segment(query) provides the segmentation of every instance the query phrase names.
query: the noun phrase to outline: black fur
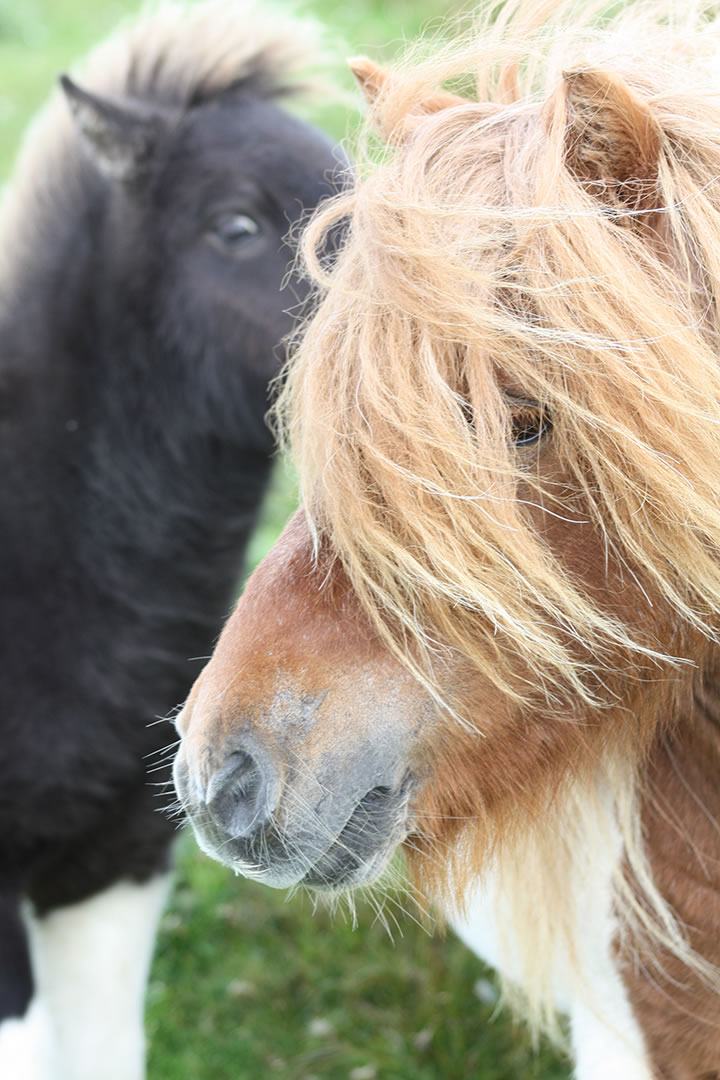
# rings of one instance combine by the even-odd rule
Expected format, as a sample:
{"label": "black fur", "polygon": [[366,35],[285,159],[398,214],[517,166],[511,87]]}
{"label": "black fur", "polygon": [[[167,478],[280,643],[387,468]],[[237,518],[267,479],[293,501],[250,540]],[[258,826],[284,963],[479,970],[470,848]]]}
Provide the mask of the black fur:
{"label": "black fur", "polygon": [[18,1018],[23,1016],[31,999],[33,985],[29,953],[24,926],[20,916],[18,895],[0,891],[0,971],[2,975],[0,982],[0,1018]]}
{"label": "black fur", "polygon": [[[163,755],[152,756],[176,738],[169,722],[153,723],[183,700],[228,613],[241,569],[242,555],[268,478],[272,442],[264,418],[268,381],[281,364],[278,342],[292,327],[292,309],[304,290],[294,278],[281,293],[290,254],[283,241],[291,222],[328,192],[335,159],[328,143],[310,128],[279,109],[261,65],[215,98],[196,93],[185,107],[147,98],[159,138],[134,176],[106,177],[79,135],[68,143],[68,174],[55,177],[58,200],[28,201],[28,238],[0,294],[0,897],[26,894],[41,913],[95,893],[121,877],[143,880],[166,864],[173,826],[158,810]],[[248,214],[261,227],[245,250],[224,250],[216,234],[221,212]],[[0,1018],[18,1008],[0,984]]]}

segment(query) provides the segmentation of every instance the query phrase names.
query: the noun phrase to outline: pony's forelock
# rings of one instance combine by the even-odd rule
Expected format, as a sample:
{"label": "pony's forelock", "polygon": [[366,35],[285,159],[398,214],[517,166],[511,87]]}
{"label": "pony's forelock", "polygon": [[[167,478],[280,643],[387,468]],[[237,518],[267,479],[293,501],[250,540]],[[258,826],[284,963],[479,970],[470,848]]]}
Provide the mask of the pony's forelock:
{"label": "pony's forelock", "polygon": [[132,19],[92,53],[78,70],[79,78],[93,89],[106,93],[139,97],[144,101],[184,109],[212,99],[228,91],[244,88],[268,97],[297,90],[317,67],[321,57],[321,29],[310,20],[294,17],[289,8],[247,0],[206,0],[198,3],[159,3],[149,6],[140,19]]}
{"label": "pony's forelock", "polygon": [[[564,67],[597,62],[600,42],[577,25],[562,31],[562,55],[553,36],[552,69],[543,73],[547,96],[538,95],[539,63],[535,52],[526,95],[450,108],[424,119],[356,187],[317,217],[306,234],[305,251],[320,288],[331,286],[296,355],[279,405],[281,426],[299,464],[306,506],[318,529],[326,533],[367,608],[396,643],[402,627],[415,644],[437,638],[468,656],[504,691],[525,695],[513,674],[520,656],[530,681],[598,703],[593,677],[619,645],[631,654],[667,661],[667,647],[601,610],[545,546],[527,519],[527,509],[542,501],[545,514],[591,523],[604,535],[609,557],[666,600],[685,621],[714,637],[720,601],[715,463],[720,449],[720,386],[715,279],[720,225],[715,180],[720,171],[720,148],[710,134],[720,122],[720,95],[709,82],[688,96],[684,74],[688,42],[675,56],[675,25],[657,25],[652,78],[645,63],[624,57],[621,70],[653,109],[664,135],[657,204],[664,240],[651,241],[644,211],[616,212],[562,166],[563,150],[546,114]],[[478,65],[478,81],[506,97],[519,46],[491,25],[474,44],[398,72],[376,106],[393,131],[402,115],[440,83]],[[532,455],[517,456],[507,438],[516,397],[537,401],[553,417],[553,442],[567,472],[553,488],[538,475]],[[351,221],[344,250],[327,272],[315,257],[327,229],[342,216]],[[702,25],[701,46],[720,46],[718,29]],[[505,46],[509,59],[489,78]],[[622,19],[608,40],[622,42]]]}
{"label": "pony's forelock", "polygon": [[[517,703],[581,716],[584,710],[627,708],[623,690],[688,659],[687,636],[717,640],[720,605],[720,510],[717,499],[717,464],[720,459],[720,288],[720,92],[717,88],[720,23],[681,3],[641,2],[596,26],[601,5],[551,4],[542,9],[521,0],[455,43],[414,50],[392,73],[370,112],[361,147],[358,184],[319,213],[305,234],[305,254],[323,300],[295,352],[278,406],[279,426],[299,468],[305,506],[318,542],[328,541],[377,631],[388,645],[467,726],[478,718],[462,714],[438,675],[448,654],[457,657]],[[587,180],[569,168],[567,72],[608,72],[658,129],[657,175],[651,180]],[[627,921],[687,960],[704,978],[719,981],[692,952],[652,882],[642,848],[637,792],[643,756],[658,717],[637,735],[626,766],[610,740],[602,769],[637,892],[616,881],[616,902]],[[537,521],[568,520],[600,537],[618,589],[629,581],[640,610],[615,610],[613,596],[592,595],[539,533]],[[515,450],[510,436],[517,400],[530,401],[553,418],[552,446],[562,471],[548,479],[533,452]],[[592,815],[577,816],[580,800],[567,793],[558,812],[579,850],[593,839]],[[441,86],[466,89],[472,80],[478,99],[426,114],[421,105]],[[320,256],[328,230],[345,218],[350,225],[340,254]],[[559,819],[525,834],[545,855],[560,833]],[[535,1015],[543,1012],[542,963],[527,962],[536,974]],[[520,832],[506,866],[524,867]],[[378,149],[377,128],[388,140]]]}

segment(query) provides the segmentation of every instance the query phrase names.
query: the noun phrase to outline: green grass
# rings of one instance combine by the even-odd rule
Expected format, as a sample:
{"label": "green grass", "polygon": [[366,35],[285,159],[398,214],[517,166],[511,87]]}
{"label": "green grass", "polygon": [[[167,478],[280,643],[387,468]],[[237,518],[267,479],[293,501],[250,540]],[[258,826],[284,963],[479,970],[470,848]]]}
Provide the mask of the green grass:
{"label": "green grass", "polygon": [[[497,1006],[494,982],[483,966],[452,937],[433,936],[397,910],[392,941],[371,907],[360,904],[357,930],[340,914],[334,918],[302,896],[291,898],[238,879],[200,854],[188,836],[179,845],[178,886],[161,931],[148,997],[149,1080],[254,1080],[266,1077],[293,1080],[558,1080],[568,1077],[567,1064],[548,1050],[533,1055],[525,1033]],[[54,77],[136,5],[127,0],[112,3],[77,0],[0,0],[0,176],[7,175],[22,131],[50,89]],[[387,55],[403,40],[453,7],[438,0],[316,0],[305,5],[347,43],[348,51]],[[280,473],[271,493],[249,557],[256,562],[271,544],[293,505],[292,479]],[[351,122],[336,109],[330,115],[334,136],[342,136]]]}
{"label": "green grass", "polygon": [[394,942],[369,907],[359,907],[359,927],[354,930],[343,911],[331,917],[323,908],[313,914],[311,899],[299,895],[288,902],[284,895],[239,879],[194,853],[189,837],[183,843],[178,887],[161,936],[149,993],[148,1030],[151,1039],[150,1078],[156,1080],[240,1080],[268,1076],[291,1080],[353,1078],[354,1069],[365,1069],[357,1079],[418,1080],[565,1080],[568,1069],[548,1051],[533,1055],[525,1037],[497,1007],[495,984],[476,959],[454,940],[430,934],[398,910],[389,916]]}

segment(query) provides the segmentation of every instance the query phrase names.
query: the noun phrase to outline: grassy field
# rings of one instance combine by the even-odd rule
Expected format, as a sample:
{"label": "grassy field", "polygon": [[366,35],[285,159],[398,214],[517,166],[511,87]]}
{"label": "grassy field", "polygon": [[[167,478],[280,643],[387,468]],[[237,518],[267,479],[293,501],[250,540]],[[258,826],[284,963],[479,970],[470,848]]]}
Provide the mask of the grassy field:
{"label": "grassy field", "polygon": [[[199,854],[188,836],[180,841],[178,882],[172,905],[163,923],[148,999],[149,1080],[254,1080],[266,1077],[291,1080],[556,1080],[569,1076],[566,1063],[546,1049],[534,1055],[523,1032],[497,1006],[497,992],[491,975],[454,939],[433,935],[389,904],[387,915],[394,941],[371,907],[360,905],[357,930],[341,915],[316,912],[307,896],[292,899],[240,880]],[[111,28],[135,4],[60,0],[0,0],[0,176],[10,172],[13,154],[30,115],[46,95],[56,74]],[[305,6],[348,42],[348,52],[385,53],[449,9],[438,0],[318,0]],[[291,483],[283,477],[276,484],[252,549],[252,559],[260,558],[283,523],[292,502]],[[333,135],[344,136],[349,121],[334,111]]]}

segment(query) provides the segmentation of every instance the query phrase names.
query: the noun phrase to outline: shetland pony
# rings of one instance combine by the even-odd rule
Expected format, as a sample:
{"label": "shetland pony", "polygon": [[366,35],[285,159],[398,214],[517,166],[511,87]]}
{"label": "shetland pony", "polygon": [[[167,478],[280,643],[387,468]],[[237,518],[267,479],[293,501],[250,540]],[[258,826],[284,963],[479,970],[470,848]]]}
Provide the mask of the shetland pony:
{"label": "shetland pony", "polygon": [[[178,721],[184,739],[175,767],[176,785],[204,849],[246,875],[276,887],[300,884],[331,893],[373,881],[403,843],[416,889],[430,896],[476,950],[495,964],[535,1025],[557,1032],[556,1011],[568,1013],[577,1078],[704,1080],[720,1075],[720,543],[720,83],[720,22],[656,0],[593,20],[587,6],[517,2],[489,11],[477,35],[415,51],[390,74],[363,58],[352,63],[385,150],[370,140],[356,185],[317,216],[304,244],[323,301],[298,346],[279,407],[280,422],[301,474],[304,505],[251,580]],[[317,254],[324,235],[342,220],[349,230],[336,258]]]}
{"label": "shetland pony", "polygon": [[273,441],[264,421],[268,382],[280,365],[278,342],[294,325],[290,313],[307,289],[288,269],[287,228],[330,191],[335,155],[324,137],[277,106],[278,97],[300,87],[300,72],[312,58],[304,27],[244,5],[221,3],[187,9],[163,7],[99,48],[81,74],[82,87],[68,79],[35,123],[0,210],[0,483],[2,688],[0,794],[0,1072],[4,1080],[136,1080],[143,1076],[142,1004],[155,927],[163,903],[174,824],[157,811],[170,766],[162,752],[175,736],[165,717],[185,696],[232,603],[245,547],[268,478]]}

